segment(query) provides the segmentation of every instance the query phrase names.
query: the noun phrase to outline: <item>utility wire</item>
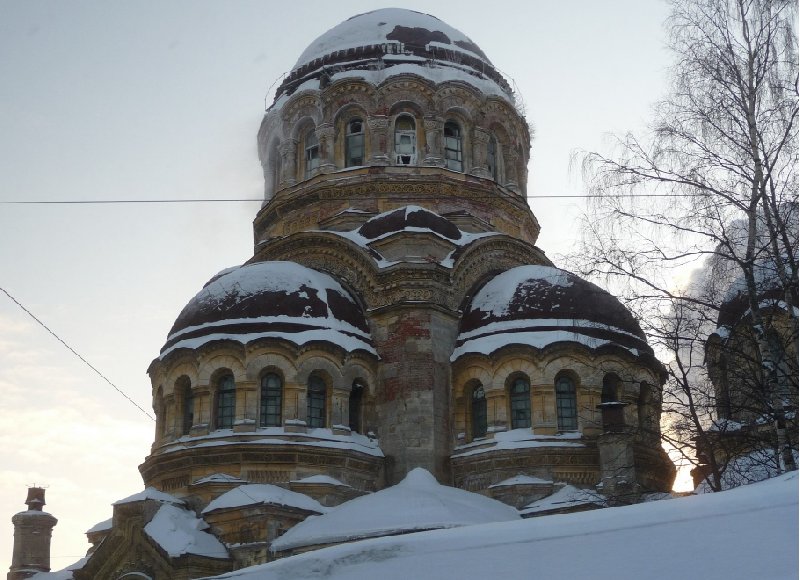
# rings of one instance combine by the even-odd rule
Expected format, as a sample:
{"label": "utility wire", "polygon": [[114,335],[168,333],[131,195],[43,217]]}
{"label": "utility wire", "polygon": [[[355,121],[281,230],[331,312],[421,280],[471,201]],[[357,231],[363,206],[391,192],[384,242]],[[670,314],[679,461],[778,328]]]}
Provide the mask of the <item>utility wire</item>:
{"label": "utility wire", "polygon": [[96,368],[92,365],[38,318],[7,291],[0,286],[0,290],[4,293],[16,304],[35,321],[46,330],[71,352],[118,392],[141,411],[145,415],[150,419],[155,420],[152,416],[132,399],[121,389],[112,382]]}
{"label": "utility wire", "polygon": [[[193,199],[129,199],[107,200],[0,200],[0,204],[17,205],[24,205],[28,204],[37,205],[94,204],[150,204],[183,203],[220,203],[243,202],[265,202],[264,198],[197,198]],[[495,199],[499,197],[534,199],[568,199],[619,198],[626,197],[649,198],[690,197],[700,197],[706,195],[701,193],[665,193],[663,194],[554,194],[520,196],[512,195],[502,196],[496,195],[472,196],[467,199]],[[398,196],[391,193],[365,196],[354,196],[341,199],[376,199],[387,198],[409,200],[428,200],[431,196]]]}

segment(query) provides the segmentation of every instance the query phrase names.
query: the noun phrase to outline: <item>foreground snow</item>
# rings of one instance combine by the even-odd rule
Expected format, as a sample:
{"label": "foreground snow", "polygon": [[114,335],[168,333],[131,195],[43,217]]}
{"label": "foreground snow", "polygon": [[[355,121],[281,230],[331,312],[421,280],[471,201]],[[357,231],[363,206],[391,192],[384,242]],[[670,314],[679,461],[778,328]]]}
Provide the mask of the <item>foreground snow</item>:
{"label": "foreground snow", "polygon": [[315,551],[217,577],[241,580],[269,579],[392,580],[457,578],[461,580],[496,578],[511,580],[591,578],[595,580],[616,580],[625,579],[672,580],[676,578],[784,580],[798,576],[798,474],[794,473],[721,493],[578,513],[372,539]]}

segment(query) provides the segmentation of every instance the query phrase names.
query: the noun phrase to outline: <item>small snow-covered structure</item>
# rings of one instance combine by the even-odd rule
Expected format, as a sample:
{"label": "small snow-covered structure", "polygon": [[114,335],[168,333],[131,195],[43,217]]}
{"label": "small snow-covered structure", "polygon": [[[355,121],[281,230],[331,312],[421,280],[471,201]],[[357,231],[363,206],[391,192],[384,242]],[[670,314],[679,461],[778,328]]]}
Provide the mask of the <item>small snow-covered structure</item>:
{"label": "small snow-covered structure", "polygon": [[309,518],[273,542],[272,550],[283,556],[329,545],[375,537],[396,535],[427,530],[514,520],[520,517],[517,511],[510,506],[481,495],[439,484],[431,474],[422,468],[413,469],[399,484],[348,502],[321,516]]}

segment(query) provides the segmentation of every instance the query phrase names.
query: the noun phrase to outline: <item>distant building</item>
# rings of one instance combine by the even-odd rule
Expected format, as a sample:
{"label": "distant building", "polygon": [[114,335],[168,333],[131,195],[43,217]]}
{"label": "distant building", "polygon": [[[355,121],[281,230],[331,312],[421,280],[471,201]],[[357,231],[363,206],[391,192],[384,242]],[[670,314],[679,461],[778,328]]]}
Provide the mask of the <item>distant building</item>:
{"label": "distant building", "polygon": [[[535,244],[541,228],[526,201],[530,135],[508,83],[471,39],[436,18],[410,10],[384,9],[352,17],[311,42],[281,86],[258,131],[258,149],[265,176],[265,203],[254,219],[255,251],[248,263],[216,274],[180,313],[149,373],[157,422],[151,453],[139,467],[147,490],[115,504],[113,519],[88,532],[94,548],[74,578],[195,578],[267,561],[273,541],[309,515],[328,513],[333,507],[400,483],[414,468],[424,468],[441,484],[493,497],[522,509],[566,487],[592,491],[593,499],[568,499],[582,510],[602,497],[622,503],[636,501],[642,492],[670,490],[675,470],[659,443],[660,394],[665,374],[635,319],[611,294],[553,265]],[[417,472],[414,481],[433,489],[431,481]],[[561,507],[533,507],[529,515]]]}
{"label": "distant building", "polygon": [[[796,464],[796,459],[784,454],[798,448],[798,361],[797,288],[786,290],[775,276],[763,275],[757,278],[757,309],[763,333],[756,334],[750,299],[742,283],[734,284],[720,308],[716,329],[706,341],[706,360],[709,376],[713,384],[716,407],[716,420],[705,437],[698,440],[697,454],[699,465],[692,472],[695,485],[699,485],[711,472],[711,455],[719,467],[729,473],[723,475],[723,486],[727,487],[759,480],[778,474],[782,454],[784,463]],[[783,449],[779,449],[778,430],[780,429]]]}

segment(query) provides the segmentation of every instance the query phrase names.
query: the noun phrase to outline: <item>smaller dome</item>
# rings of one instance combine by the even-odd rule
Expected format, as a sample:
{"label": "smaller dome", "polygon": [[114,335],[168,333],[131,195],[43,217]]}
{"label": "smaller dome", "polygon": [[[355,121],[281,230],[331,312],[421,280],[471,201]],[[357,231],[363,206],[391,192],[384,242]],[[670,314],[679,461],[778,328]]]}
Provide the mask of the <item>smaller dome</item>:
{"label": "smaller dome", "polygon": [[489,354],[499,348],[512,344],[521,344],[542,348],[558,342],[577,342],[592,349],[611,345],[623,348],[637,355],[653,355],[644,334],[633,316],[614,296],[595,285],[569,272],[551,266],[529,265],[511,269],[494,277],[475,294],[463,316],[453,360],[470,352]]}
{"label": "smaller dome", "polygon": [[411,205],[389,211],[372,218],[359,228],[358,233],[368,240],[372,240],[388,234],[415,228],[419,230],[429,230],[451,240],[458,240],[462,237],[462,233],[457,226],[445,218],[420,206]]}
{"label": "smaller dome", "polygon": [[386,536],[419,531],[514,520],[520,519],[518,512],[512,507],[479,494],[439,484],[429,472],[421,468],[415,468],[397,485],[344,503],[322,516],[310,517],[273,542],[272,549],[279,551],[314,545],[339,543],[374,537]]}
{"label": "smaller dome", "polygon": [[282,338],[298,344],[319,340],[341,345],[349,350],[363,349],[374,353],[369,334],[369,328],[361,308],[352,296],[331,276],[292,262],[274,262],[252,263],[222,271],[210,280],[182,311],[175,322],[161,351],[161,358],[177,348],[196,348],[213,340],[234,340],[244,343],[261,338]]}

